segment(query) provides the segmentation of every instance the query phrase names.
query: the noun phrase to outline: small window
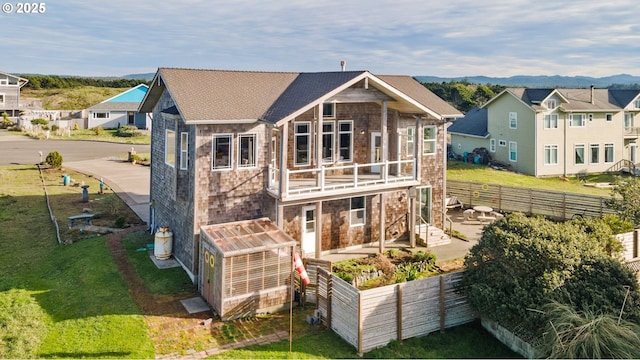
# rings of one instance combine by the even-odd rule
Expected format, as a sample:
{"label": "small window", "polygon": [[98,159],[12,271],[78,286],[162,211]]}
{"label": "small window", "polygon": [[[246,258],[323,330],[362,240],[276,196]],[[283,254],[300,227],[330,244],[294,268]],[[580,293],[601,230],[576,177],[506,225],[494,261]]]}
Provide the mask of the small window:
{"label": "small window", "polygon": [[585,145],[581,144],[579,144],[574,146],[574,152],[575,154],[574,159],[574,163],[577,165],[581,164],[585,164]]}
{"label": "small window", "polygon": [[496,139],[490,139],[490,146],[489,151],[492,152],[496,152]]}
{"label": "small window", "polygon": [[604,144],[604,162],[607,163],[613,163],[614,161],[614,144],[612,143],[608,143]]}
{"label": "small window", "polygon": [[604,116],[606,117],[606,121],[608,122],[612,122],[613,120],[613,114],[609,113],[608,113]]}
{"label": "small window", "polygon": [[640,99],[636,99],[634,102],[634,106],[636,109],[640,109]]}
{"label": "small window", "polygon": [[498,145],[502,147],[506,147],[507,145],[507,144],[506,140],[498,140]]}
{"label": "small window", "polygon": [[570,114],[569,117],[570,123],[570,127],[584,127],[585,125],[585,114]]}
{"label": "small window", "polygon": [[323,163],[332,163],[334,160],[334,149],[335,127],[335,121],[327,121],[322,124],[323,129],[322,132],[322,159]]}
{"label": "small window", "polygon": [[544,115],[544,128],[547,129],[557,129],[558,127],[558,116],[559,115],[555,114]]}
{"label": "small window", "polygon": [[557,165],[558,163],[558,145],[545,145],[544,148],[544,164],[547,165]]}
{"label": "small window", "polygon": [[517,160],[517,142],[510,141],[509,144],[509,160],[513,162],[516,162]]}
{"label": "small window", "polygon": [[94,112],[93,114],[93,118],[96,119],[107,119],[110,117],[110,113],[108,112]]}
{"label": "small window", "polygon": [[0,105],[4,105],[5,101],[5,94],[0,93]]}
{"label": "small window", "polygon": [[437,130],[436,126],[425,126],[423,130],[423,155],[434,154],[436,153],[436,148]]}
{"label": "small window", "polygon": [[172,130],[166,129],[165,134],[165,163],[170,166],[175,167],[175,161],[176,139],[176,133]]}
{"label": "small window", "polygon": [[517,127],[517,112],[509,112],[509,128],[514,129],[518,128]]}
{"label": "small window", "polygon": [[231,134],[217,134],[213,135],[212,142],[212,170],[231,169],[232,149],[232,138],[233,138]]}
{"label": "small window", "polygon": [[243,134],[239,135],[238,168],[244,168],[253,167],[257,166],[257,153],[256,138],[256,134]]}
{"label": "small window", "polygon": [[336,111],[335,113],[336,107],[336,103],[323,103],[323,118],[335,118],[336,116]]}
{"label": "small window", "polygon": [[294,161],[295,165],[310,165],[310,137],[311,127],[309,122],[298,122],[293,125],[295,126],[294,131],[294,150],[295,152],[294,157]]}
{"label": "small window", "polygon": [[340,121],[338,124],[339,148],[339,160],[348,162],[353,161],[353,121]]}
{"label": "small window", "polygon": [[546,104],[547,108],[550,110],[555,109],[557,105],[557,103],[555,99],[549,99]]}
{"label": "small window", "polygon": [[182,132],[181,135],[180,156],[180,170],[184,170],[188,169],[188,146],[189,148],[188,139],[188,133],[186,132]]}
{"label": "small window", "polygon": [[350,213],[350,226],[361,226],[365,224],[365,197],[357,197],[351,198]]}
{"label": "small window", "polygon": [[414,156],[415,148],[415,127],[408,127],[407,130],[407,136],[406,147],[407,155],[408,157],[412,157]]}
{"label": "small window", "polygon": [[595,164],[599,163],[599,144],[590,144],[590,162],[591,164]]}

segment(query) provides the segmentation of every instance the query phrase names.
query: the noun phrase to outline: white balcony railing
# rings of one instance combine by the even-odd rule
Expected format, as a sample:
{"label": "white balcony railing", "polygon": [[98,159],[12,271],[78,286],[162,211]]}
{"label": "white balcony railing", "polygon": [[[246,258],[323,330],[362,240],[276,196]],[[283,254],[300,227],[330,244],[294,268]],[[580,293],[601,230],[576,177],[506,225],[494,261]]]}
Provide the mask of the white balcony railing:
{"label": "white balcony railing", "polygon": [[285,186],[282,190],[282,194],[279,194],[280,169],[269,166],[269,191],[283,198],[308,194],[325,194],[334,191],[364,189],[374,186],[392,186],[416,181],[416,171],[415,160],[409,160],[389,161],[377,163],[340,165],[341,166],[323,166],[319,168],[294,170],[284,169]]}

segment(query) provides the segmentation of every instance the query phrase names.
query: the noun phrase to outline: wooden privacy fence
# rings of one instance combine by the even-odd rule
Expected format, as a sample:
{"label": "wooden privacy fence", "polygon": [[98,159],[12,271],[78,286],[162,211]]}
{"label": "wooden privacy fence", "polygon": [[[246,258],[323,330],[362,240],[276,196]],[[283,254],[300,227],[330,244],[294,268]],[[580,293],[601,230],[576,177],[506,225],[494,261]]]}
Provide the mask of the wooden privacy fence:
{"label": "wooden privacy fence", "polygon": [[526,188],[456,180],[447,180],[447,196],[457,196],[467,208],[480,205],[489,206],[496,210],[504,212],[519,212],[536,215],[541,215],[561,220],[570,219],[576,215],[586,217],[599,217],[616,212],[605,204],[607,197]]}
{"label": "wooden privacy fence", "polygon": [[403,340],[408,338],[427,335],[432,332],[474,321],[476,317],[464,295],[458,293],[455,289],[462,277],[462,272],[448,274],[361,291],[322,268],[317,267],[317,306],[321,321],[350,344],[356,348],[359,354],[384,346],[393,340]]}

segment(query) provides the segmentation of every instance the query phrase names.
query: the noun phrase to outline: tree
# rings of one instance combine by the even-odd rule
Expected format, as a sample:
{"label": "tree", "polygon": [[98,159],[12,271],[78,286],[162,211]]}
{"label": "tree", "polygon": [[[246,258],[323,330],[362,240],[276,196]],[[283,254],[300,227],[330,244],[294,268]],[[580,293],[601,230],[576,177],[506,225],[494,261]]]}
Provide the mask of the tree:
{"label": "tree", "polygon": [[[637,285],[630,284],[630,272],[624,272],[622,265],[608,255],[611,239],[611,229],[606,227],[600,219],[592,222],[553,222],[540,217],[527,217],[521,214],[509,214],[503,219],[486,227],[480,240],[471,250],[465,261],[466,268],[461,286],[473,308],[481,314],[510,328],[514,328],[519,325],[530,330],[538,337],[541,333],[544,321],[537,311],[551,300],[573,301],[580,298],[585,291],[592,291],[593,296],[584,301],[609,310],[618,307],[622,300],[619,291],[628,285],[637,294]],[[598,295],[592,289],[604,287]],[[615,278],[602,272],[612,271]]]}
{"label": "tree", "polygon": [[640,227],[640,180],[635,177],[619,177],[615,180],[612,192],[612,197],[606,200],[605,204],[616,211],[619,216],[632,222],[636,227]]}
{"label": "tree", "polygon": [[54,152],[50,152],[47,156],[45,161],[49,166],[53,168],[57,168],[61,167],[63,160],[62,156],[57,152],[55,150]]}

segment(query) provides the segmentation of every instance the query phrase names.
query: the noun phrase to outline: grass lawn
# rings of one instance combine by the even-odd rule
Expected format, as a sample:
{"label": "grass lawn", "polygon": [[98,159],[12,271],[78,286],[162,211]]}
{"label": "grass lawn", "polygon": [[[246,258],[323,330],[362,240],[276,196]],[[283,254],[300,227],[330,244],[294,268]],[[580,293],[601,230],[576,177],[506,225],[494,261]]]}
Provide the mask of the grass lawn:
{"label": "grass lawn", "polygon": [[585,183],[610,183],[615,181],[617,175],[611,174],[600,174],[588,175],[582,181],[574,176],[563,180],[559,177],[537,178],[533,176],[527,175],[501,170],[497,170],[485,165],[480,165],[449,160],[447,163],[447,180],[459,180],[519,187],[542,189],[564,192],[577,193],[601,196],[611,196],[611,190],[610,189],[585,186]]}
{"label": "grass lawn", "polygon": [[[71,245],[58,245],[54,226],[50,220],[39,174],[34,166],[0,167],[0,223],[2,227],[0,238],[0,313],[12,315],[0,319],[11,326],[0,325],[6,331],[2,337],[3,342],[11,338],[12,345],[0,346],[0,358],[67,357],[153,358],[154,354],[153,345],[147,335],[147,329],[143,318],[129,295],[127,287],[119,273],[105,244],[105,236],[100,236],[82,240]],[[41,331],[30,333],[29,329],[34,326]],[[59,187],[63,190],[76,191],[70,187]],[[30,320],[21,323],[15,319]],[[60,225],[66,228],[66,220]]]}

